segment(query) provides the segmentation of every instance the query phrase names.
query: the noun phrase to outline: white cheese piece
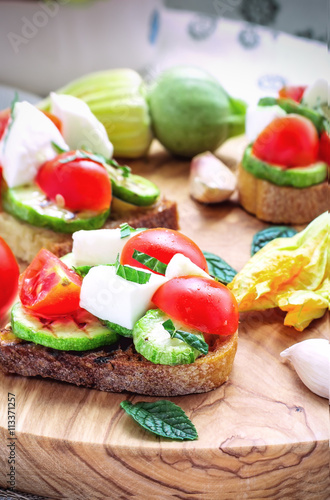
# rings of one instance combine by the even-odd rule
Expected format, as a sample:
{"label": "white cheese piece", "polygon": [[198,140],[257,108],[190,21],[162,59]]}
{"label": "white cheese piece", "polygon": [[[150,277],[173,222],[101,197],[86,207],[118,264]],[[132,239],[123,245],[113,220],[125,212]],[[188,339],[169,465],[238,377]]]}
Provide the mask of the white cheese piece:
{"label": "white cheese piece", "polygon": [[85,102],[78,98],[73,96],[62,94],[50,93],[51,105],[51,112],[61,120],[63,137],[71,149],[87,149],[95,153],[100,154],[107,158],[111,158],[113,154],[113,146],[109,139],[105,128],[101,122],[97,119]]}
{"label": "white cheese piece", "polygon": [[73,242],[73,246],[72,250],[74,257],[77,266],[88,265],[98,265],[115,263],[118,254],[120,254],[124,246],[129,239],[138,232],[133,232],[129,235],[127,237],[121,238],[121,232],[120,227],[116,229],[81,230],[72,234]]}
{"label": "white cheese piece", "polygon": [[1,155],[0,159],[3,169],[3,176],[9,188],[11,188],[33,182],[40,166],[46,161],[55,158],[58,154],[52,145],[52,141],[62,148],[67,150],[68,147],[59,131],[52,121],[42,112],[28,102],[24,101],[15,103],[12,119],[9,126],[2,140]]}
{"label": "white cheese piece", "polygon": [[166,278],[170,279],[182,276],[198,276],[210,278],[210,275],[205,271],[195,264],[187,257],[182,254],[176,253],[172,258],[168,264],[165,274]]}
{"label": "white cheese piece", "polygon": [[245,132],[248,138],[251,142],[255,140],[258,136],[265,128],[269,124],[276,118],[285,116],[286,112],[282,108],[277,105],[272,106],[249,106],[246,113]]}
{"label": "white cheese piece", "polygon": [[140,284],[128,281],[116,274],[115,266],[97,266],[92,268],[84,278],[83,281],[80,294],[80,306],[88,311],[92,314],[101,319],[110,321],[128,329],[133,329],[134,325],[146,312],[152,306],[151,299],[158,288],[168,280],[164,277],[150,272],[151,276],[149,282],[144,284]]}
{"label": "white cheese piece", "polygon": [[325,79],[318,79],[312,84],[308,86],[305,90],[303,94],[301,103],[305,106],[312,108],[316,108],[321,105],[328,103],[329,95],[329,85]]}

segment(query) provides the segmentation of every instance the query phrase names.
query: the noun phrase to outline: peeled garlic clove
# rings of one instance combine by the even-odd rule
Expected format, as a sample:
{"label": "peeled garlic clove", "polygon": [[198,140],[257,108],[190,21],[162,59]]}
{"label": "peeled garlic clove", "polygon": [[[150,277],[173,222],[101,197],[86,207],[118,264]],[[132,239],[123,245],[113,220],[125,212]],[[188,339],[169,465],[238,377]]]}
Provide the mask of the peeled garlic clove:
{"label": "peeled garlic clove", "polygon": [[203,203],[217,203],[228,199],[236,189],[236,177],[226,165],[210,152],[206,152],[196,156],[192,160],[190,170],[190,195],[196,200]]}
{"label": "peeled garlic clove", "polygon": [[289,359],[292,363],[298,375],[302,381],[311,391],[320,396],[325,398],[329,398],[330,371],[330,345],[327,339],[311,339],[303,341],[292,346],[280,353],[281,357]]}

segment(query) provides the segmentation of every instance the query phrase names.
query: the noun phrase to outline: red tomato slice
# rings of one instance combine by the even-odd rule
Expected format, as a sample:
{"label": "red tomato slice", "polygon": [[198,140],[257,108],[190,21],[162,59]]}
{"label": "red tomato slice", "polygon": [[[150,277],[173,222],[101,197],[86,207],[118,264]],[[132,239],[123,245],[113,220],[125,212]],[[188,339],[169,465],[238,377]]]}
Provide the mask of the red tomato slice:
{"label": "red tomato slice", "polygon": [[56,116],[51,113],[46,111],[42,111],[54,124],[57,127],[61,134],[62,134],[62,123],[60,119]]}
{"label": "red tomato slice", "polygon": [[7,243],[0,237],[0,320],[6,312],[14,300],[18,290],[19,268],[13,253]]}
{"label": "red tomato slice", "polygon": [[238,320],[239,316],[237,303],[235,298],[231,291],[224,285],[209,278],[190,276],[182,276],[184,277],[174,278],[159,287],[153,296],[152,301],[157,307],[174,319],[208,334],[216,334],[222,336],[227,336],[235,333],[238,327]]}
{"label": "red tomato slice", "polygon": [[330,135],[325,131],[324,130],[321,134],[320,138],[319,151],[319,156],[320,160],[326,162],[329,166],[330,164]]}
{"label": "red tomato slice", "polygon": [[[49,198],[58,203],[62,201],[64,206],[73,211],[88,210],[99,212],[109,209],[112,197],[111,182],[104,166],[92,160],[86,158],[76,158],[75,150],[58,155],[55,159],[45,162],[40,168],[36,177],[36,183]],[[70,161],[70,158],[75,158]]]}
{"label": "red tomato slice", "polygon": [[291,99],[297,102],[301,102],[306,86],[284,86],[284,87],[280,89],[278,94],[280,98],[287,99]]}
{"label": "red tomato slice", "polygon": [[202,252],[196,244],[191,239],[179,232],[174,230],[163,228],[156,228],[143,231],[137,234],[128,240],[123,249],[121,255],[121,264],[134,266],[146,269],[148,268],[137,261],[132,257],[134,250],[140,251],[153,257],[167,265],[172,257],[177,253],[181,253],[187,257],[198,266],[204,270],[207,270],[207,262]]}
{"label": "red tomato slice", "polygon": [[1,139],[4,132],[7,127],[10,117],[10,110],[8,107],[7,109],[0,111],[0,139]]}
{"label": "red tomato slice", "polygon": [[252,153],[258,158],[266,162],[287,167],[287,168],[301,166],[306,166],[316,162],[318,158],[319,142],[318,134],[317,130],[311,121],[300,115],[291,114],[287,116],[276,118],[261,132],[255,141],[252,148]]}
{"label": "red tomato slice", "polygon": [[19,281],[19,296],[22,303],[26,308],[42,316],[53,316],[69,314],[75,312],[79,307],[80,293],[82,279],[77,274],[72,271],[58,258],[46,249],[41,249],[27,268],[21,275]]}

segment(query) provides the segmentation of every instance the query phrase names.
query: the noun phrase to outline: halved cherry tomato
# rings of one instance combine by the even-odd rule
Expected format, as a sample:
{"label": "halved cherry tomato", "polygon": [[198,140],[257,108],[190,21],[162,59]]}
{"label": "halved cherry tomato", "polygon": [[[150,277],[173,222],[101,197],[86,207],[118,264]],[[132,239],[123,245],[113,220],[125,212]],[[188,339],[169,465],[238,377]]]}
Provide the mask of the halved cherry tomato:
{"label": "halved cherry tomato", "polygon": [[13,301],[17,293],[18,287],[19,272],[19,268],[13,253],[7,243],[0,237],[0,320],[8,309]]}
{"label": "halved cherry tomato", "polygon": [[297,102],[301,102],[306,86],[284,86],[284,87],[280,89],[278,94],[280,98],[289,99],[291,99]]}
{"label": "halved cherry tomato", "polygon": [[36,183],[49,198],[58,203],[62,201],[65,207],[73,211],[88,210],[99,212],[107,210],[110,206],[112,195],[111,186],[111,182],[104,166],[90,159],[77,157],[76,152],[70,151],[59,155],[52,160],[45,162],[40,168],[36,177]]}
{"label": "halved cherry tomato", "polygon": [[42,248],[27,268],[21,275],[19,279],[19,296],[23,306],[39,315],[48,317],[49,316],[71,314],[79,308],[80,292],[82,280],[79,275],[70,270],[65,264],[48,250]]}
{"label": "halved cherry tomato", "polygon": [[152,298],[152,302],[160,309],[176,320],[208,334],[215,334],[223,336],[234,334],[238,327],[238,320],[239,316],[237,303],[235,298],[231,291],[224,285],[209,278],[190,276],[185,276],[171,279],[162,285],[157,290]]}
{"label": "halved cherry tomato", "polygon": [[51,120],[61,133],[62,133],[62,123],[60,119],[58,117],[51,113],[43,110],[42,112]]}
{"label": "halved cherry tomato", "polygon": [[202,252],[196,244],[191,239],[179,232],[174,230],[163,228],[155,228],[144,231],[137,234],[128,240],[123,249],[121,255],[121,264],[144,268],[147,269],[147,267],[137,261],[132,257],[134,250],[140,251],[153,257],[167,265],[171,259],[176,253],[180,253],[184,255],[202,269],[207,270],[207,262]]}
{"label": "halved cherry tomato", "polygon": [[7,127],[10,117],[10,109],[8,108],[4,110],[1,110],[0,113],[0,139],[1,139],[4,132]]}
{"label": "halved cherry tomato", "polygon": [[324,130],[321,134],[320,138],[319,151],[319,156],[320,160],[326,162],[330,167],[330,135],[325,131]]}
{"label": "halved cherry tomato", "polygon": [[317,130],[311,121],[301,115],[291,114],[284,117],[275,118],[259,135],[255,141],[252,148],[252,153],[258,158],[269,163],[283,166],[288,168],[300,166],[306,166],[316,162],[318,157],[319,141]]}

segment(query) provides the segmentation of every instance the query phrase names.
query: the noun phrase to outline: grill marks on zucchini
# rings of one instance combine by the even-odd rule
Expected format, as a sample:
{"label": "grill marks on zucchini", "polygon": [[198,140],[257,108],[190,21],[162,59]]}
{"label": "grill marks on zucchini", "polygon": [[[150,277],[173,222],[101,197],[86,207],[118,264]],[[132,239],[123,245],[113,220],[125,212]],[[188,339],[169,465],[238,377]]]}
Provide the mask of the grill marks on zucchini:
{"label": "grill marks on zucchini", "polygon": [[13,188],[2,187],[2,201],[4,210],[14,216],[30,224],[35,226],[48,228],[56,232],[71,233],[83,229],[88,230],[93,229],[97,229],[103,226],[109,216],[110,210],[99,213],[84,211],[75,213],[65,208],[60,207],[48,199],[44,193],[36,185],[30,185]]}
{"label": "grill marks on zucchini", "polygon": [[83,310],[79,311],[76,315],[56,318],[52,319],[48,318],[44,319],[31,314],[18,303],[12,308],[11,318],[11,322],[13,333],[19,338],[45,346],[59,350],[72,351],[85,351],[106,345],[110,345],[117,341],[119,337],[117,333],[106,327],[95,317]]}

